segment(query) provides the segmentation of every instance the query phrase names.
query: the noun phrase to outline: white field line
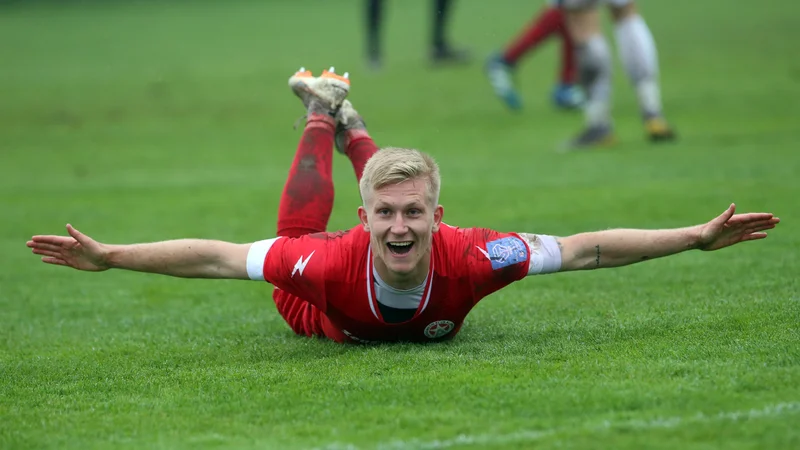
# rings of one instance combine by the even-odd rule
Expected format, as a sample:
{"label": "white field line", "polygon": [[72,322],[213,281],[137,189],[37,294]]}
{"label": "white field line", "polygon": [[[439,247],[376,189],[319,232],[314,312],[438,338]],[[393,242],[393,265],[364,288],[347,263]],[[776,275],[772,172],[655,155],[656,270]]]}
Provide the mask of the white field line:
{"label": "white field line", "polygon": [[[563,433],[572,433],[576,431],[602,431],[620,428],[641,430],[678,427],[686,424],[730,421],[734,422],[796,413],[800,412],[800,402],[788,402],[769,405],[760,409],[726,412],[710,415],[700,413],[690,416],[680,416],[660,418],[648,420],[637,419],[618,421],[604,421],[600,423],[586,423],[575,427],[534,430],[525,430],[504,434],[484,434],[474,435],[462,434],[450,439],[425,441],[415,439],[407,440],[394,440],[376,444],[373,448],[377,450],[413,450],[442,449],[460,446],[481,445],[497,445],[515,442],[528,442]],[[353,444],[341,443],[333,443],[316,449],[317,450],[360,450],[364,448]]]}

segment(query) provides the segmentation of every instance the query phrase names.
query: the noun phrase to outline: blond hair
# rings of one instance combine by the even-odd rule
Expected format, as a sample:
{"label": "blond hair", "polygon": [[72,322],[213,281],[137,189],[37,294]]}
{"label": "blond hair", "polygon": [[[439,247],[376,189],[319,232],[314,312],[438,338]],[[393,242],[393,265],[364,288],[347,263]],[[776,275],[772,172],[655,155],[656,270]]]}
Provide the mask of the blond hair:
{"label": "blond hair", "polygon": [[392,147],[388,147],[380,150],[371,157],[366,164],[359,185],[362,201],[366,204],[367,194],[389,185],[398,184],[411,179],[425,179],[427,187],[427,196],[432,206],[436,206],[438,202],[441,182],[438,165],[432,157],[418,150]]}

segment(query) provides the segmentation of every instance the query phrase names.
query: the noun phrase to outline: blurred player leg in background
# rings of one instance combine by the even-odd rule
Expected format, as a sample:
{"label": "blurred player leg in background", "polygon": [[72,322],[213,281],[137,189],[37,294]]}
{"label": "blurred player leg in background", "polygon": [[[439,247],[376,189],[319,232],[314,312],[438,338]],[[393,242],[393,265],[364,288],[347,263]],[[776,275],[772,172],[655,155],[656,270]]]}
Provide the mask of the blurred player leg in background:
{"label": "blurred player leg in background", "polygon": [[659,70],[656,46],[652,33],[644,20],[637,10],[634,1],[612,0],[609,5],[615,24],[615,35],[620,58],[624,68],[636,92],[647,135],[653,141],[666,141],[674,139],[674,133],[667,123],[663,116],[659,79]]}
{"label": "blurred player leg in background", "polygon": [[382,35],[381,31],[382,25],[384,0],[366,0],[367,43],[367,58],[369,67],[374,70],[380,69],[381,65],[381,41]]}
{"label": "blurred player leg in background", "polygon": [[573,42],[566,28],[563,12],[556,6],[554,2],[550,2],[502,53],[491,56],[488,61],[486,69],[489,80],[496,94],[512,109],[517,109],[521,107],[521,100],[514,86],[513,79],[513,72],[519,59],[537,48],[552,35],[556,34],[561,39],[561,68],[558,83],[553,92],[553,101],[556,106],[567,109],[573,109],[579,107],[582,103],[584,98],[583,93],[577,83],[577,70]]}
{"label": "blurred player leg in background", "polygon": [[610,113],[612,64],[609,46],[601,30],[599,13],[596,0],[565,0],[561,2],[564,8],[567,27],[575,45],[578,68],[578,77],[587,97],[584,107],[586,126],[584,130],[568,144],[570,148],[575,148],[608,145],[614,142]]}
{"label": "blurred player leg in background", "polygon": [[[451,46],[447,38],[447,24],[452,12],[453,0],[432,0],[433,13],[432,21],[431,59],[435,64],[454,63],[466,63],[470,60],[468,52],[462,49],[457,49]],[[376,70],[381,68],[383,59],[382,50],[382,34],[385,0],[366,0],[366,16],[367,58],[369,67]]]}
{"label": "blurred player leg in background", "polygon": [[447,37],[447,24],[453,8],[453,0],[433,0],[433,19],[432,42],[432,52],[431,56],[432,62],[439,64],[455,63],[457,64],[470,62],[469,52],[463,49],[458,49],[452,46]]}

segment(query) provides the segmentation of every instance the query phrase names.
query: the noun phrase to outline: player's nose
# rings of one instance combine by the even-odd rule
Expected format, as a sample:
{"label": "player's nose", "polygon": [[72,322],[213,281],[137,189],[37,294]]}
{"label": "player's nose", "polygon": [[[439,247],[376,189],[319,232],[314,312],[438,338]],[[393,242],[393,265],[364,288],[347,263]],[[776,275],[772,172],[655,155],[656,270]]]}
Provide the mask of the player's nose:
{"label": "player's nose", "polygon": [[392,223],[390,230],[391,233],[397,235],[403,235],[407,233],[408,227],[402,214],[397,214],[394,221]]}

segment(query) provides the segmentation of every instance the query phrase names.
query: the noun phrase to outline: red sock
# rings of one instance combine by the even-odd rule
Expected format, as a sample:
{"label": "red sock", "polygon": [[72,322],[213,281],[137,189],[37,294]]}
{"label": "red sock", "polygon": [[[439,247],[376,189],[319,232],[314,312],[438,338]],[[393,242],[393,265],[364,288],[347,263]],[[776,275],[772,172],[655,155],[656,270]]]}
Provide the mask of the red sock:
{"label": "red sock", "polygon": [[503,56],[504,60],[510,64],[515,64],[520,57],[537,46],[548,37],[560,29],[564,27],[564,16],[561,10],[555,7],[549,7],[542,11],[517,39],[508,46]]}
{"label": "red sock", "polygon": [[345,152],[352,164],[358,181],[360,182],[366,162],[379,150],[365,129],[353,129],[345,132],[347,146]]}
{"label": "red sock", "polygon": [[574,51],[574,43],[568,32],[566,24],[562,21],[558,31],[562,41],[561,54],[561,63],[560,80],[562,84],[575,84],[577,81],[577,63]]}
{"label": "red sock", "polygon": [[294,159],[281,197],[278,215],[277,236],[297,237],[307,234],[325,231],[333,207],[334,191],[332,177],[332,150],[335,134],[336,120],[328,115],[310,113]]}

